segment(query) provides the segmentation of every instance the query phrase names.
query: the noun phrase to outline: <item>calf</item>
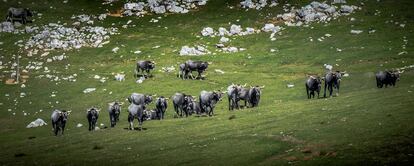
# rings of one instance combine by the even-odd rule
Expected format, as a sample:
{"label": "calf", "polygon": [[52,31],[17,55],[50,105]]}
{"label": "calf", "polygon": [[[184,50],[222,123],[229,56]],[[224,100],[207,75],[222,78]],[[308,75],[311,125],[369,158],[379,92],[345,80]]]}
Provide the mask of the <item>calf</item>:
{"label": "calf", "polygon": [[91,109],[87,110],[87,118],[89,125],[89,131],[95,130],[96,125],[99,115],[99,110],[95,108],[89,108]]}
{"label": "calf", "polygon": [[136,71],[135,71],[137,78],[139,75],[137,74],[141,71],[142,76],[147,76],[143,73],[146,72],[147,74],[147,75],[151,73],[149,72],[155,68],[155,62],[151,61],[138,61],[136,67]]}
{"label": "calf", "polygon": [[164,115],[166,111],[168,104],[167,106],[167,101],[169,99],[162,96],[158,98],[157,99],[155,105],[156,103],[156,110],[157,116],[160,120],[164,119]]}
{"label": "calf", "polygon": [[306,82],[305,85],[308,99],[311,99],[311,97],[315,98],[315,91],[317,92],[317,96],[319,99],[319,96],[321,88],[321,81],[320,77],[314,76],[309,76],[309,77]]}
{"label": "calf", "polygon": [[119,118],[121,110],[121,104],[117,102],[113,102],[115,103],[110,104],[108,111],[109,112],[109,116],[111,127],[114,127],[119,120]]}
{"label": "calf", "polygon": [[65,134],[64,133],[65,126],[68,118],[68,112],[65,110],[60,111],[60,110],[55,109],[52,113],[51,117],[52,125],[54,132],[55,136],[57,136],[59,131],[60,129],[61,131],[61,135]]}
{"label": "calf", "polygon": [[145,113],[144,115],[145,106],[143,105],[138,105],[131,103],[129,107],[128,108],[128,112],[129,112],[128,116],[129,128],[130,130],[134,130],[134,126],[133,123],[134,119],[137,119],[139,123],[139,128],[141,131],[143,122],[145,119]]}
{"label": "calf", "polygon": [[382,88],[384,84],[386,88],[388,85],[395,86],[397,81],[399,81],[400,77],[400,72],[384,71],[386,72],[381,71],[376,74],[376,79],[377,87],[380,88]]}
{"label": "calf", "polygon": [[200,115],[201,113],[205,113],[201,111],[199,102],[198,102],[194,100],[190,102],[189,102],[186,108],[190,115],[194,113],[197,113],[195,114]]}

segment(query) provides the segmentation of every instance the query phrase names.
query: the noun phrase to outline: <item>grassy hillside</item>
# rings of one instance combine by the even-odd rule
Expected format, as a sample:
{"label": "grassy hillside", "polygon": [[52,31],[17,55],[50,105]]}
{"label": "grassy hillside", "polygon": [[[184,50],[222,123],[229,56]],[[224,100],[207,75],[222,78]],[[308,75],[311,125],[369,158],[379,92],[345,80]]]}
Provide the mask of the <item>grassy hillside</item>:
{"label": "grassy hillside", "polygon": [[[412,8],[414,1],[370,0],[361,1],[348,0],[349,4],[361,5],[362,9],[348,16],[344,16],[325,24],[314,23],[307,27],[286,27],[276,41],[270,41],[269,32],[232,38],[231,45],[247,49],[239,53],[198,56],[179,56],[178,52],[183,45],[206,44],[212,51],[219,38],[196,38],[204,27],[230,27],[229,22],[258,29],[278,14],[283,13],[281,5],[260,10],[231,9],[227,6],[237,6],[238,0],[211,0],[204,6],[187,14],[149,15],[142,18],[130,17],[110,17],[94,24],[110,27],[113,22],[119,29],[119,35],[111,36],[110,43],[101,48],[84,48],[65,52],[69,58],[58,62],[47,63],[46,67],[63,75],[78,74],[76,83],[63,81],[57,84],[46,79],[34,78],[42,72],[31,72],[25,88],[15,85],[5,85],[4,80],[10,75],[6,69],[0,70],[4,77],[0,89],[0,165],[133,165],[274,165],[294,163],[302,165],[397,164],[412,164],[414,160],[414,111],[414,70],[406,70],[395,88],[376,89],[374,73],[380,70],[403,67],[414,64],[413,52],[414,26]],[[229,112],[226,97],[216,106],[215,117],[203,117],[175,118],[171,102],[167,111],[167,118],[162,121],[145,121],[143,131],[127,131],[127,105],[123,106],[119,124],[114,128],[103,129],[93,132],[87,131],[86,109],[95,106],[103,109],[98,122],[110,126],[106,110],[107,103],[117,100],[123,101],[133,92],[170,96],[177,92],[183,92],[196,96],[203,90],[224,90],[231,82],[252,85],[266,85],[259,107]],[[66,5],[59,1],[28,0],[19,5],[17,1],[0,2],[0,11],[5,11],[11,6],[22,6],[29,7],[43,14],[41,19],[36,20],[33,24],[40,25],[58,21],[72,23],[71,15],[105,13],[105,9],[113,11],[123,5],[120,1],[111,6],[103,6],[100,1],[81,0],[77,1],[71,0]],[[307,100],[304,84],[307,73],[325,73],[324,64],[332,64],[336,69],[348,72],[350,76],[342,80],[341,91],[338,97]],[[208,67],[206,80],[179,80],[174,73],[160,72],[161,67],[174,66],[189,59],[207,61],[213,63]],[[25,129],[26,125],[37,118],[42,118],[48,122],[53,108],[72,110],[65,135],[56,137],[52,133],[50,124],[39,128]],[[0,57],[4,63],[12,59],[13,54],[23,55],[20,63],[24,64],[39,57],[28,57],[20,53],[14,43],[19,40],[26,40],[30,36],[0,33],[1,48]],[[142,59],[155,60],[157,64],[154,76],[140,84],[135,83],[133,72],[135,62]],[[123,72],[127,74],[125,82],[115,82],[111,73]],[[294,0],[289,3],[298,7],[311,2]],[[109,77],[108,81],[102,83],[94,79],[94,75]],[[97,87],[96,91],[89,94],[81,93],[87,87]],[[121,28],[129,19],[137,27]],[[364,30],[360,35],[350,34],[351,29]],[[63,54],[61,50],[52,51],[48,57]],[[320,42],[316,40],[326,34],[333,35]],[[163,17],[157,23],[148,22],[153,18]],[[406,49],[401,48],[405,39],[409,40]],[[114,47],[121,47],[116,55],[111,51]],[[225,74],[214,73],[215,69],[224,70]],[[286,88],[287,83],[295,84],[293,88]],[[21,92],[27,93],[26,97],[19,97]],[[76,128],[77,123],[82,123],[84,127]],[[0,12],[0,18],[4,18],[6,13]],[[138,48],[142,54],[133,54]],[[371,29],[376,29],[375,33],[367,33]],[[52,92],[56,92],[56,97],[50,97]],[[404,50],[409,53],[399,55]],[[149,108],[155,107],[153,102]],[[30,115],[24,116],[23,111]]]}

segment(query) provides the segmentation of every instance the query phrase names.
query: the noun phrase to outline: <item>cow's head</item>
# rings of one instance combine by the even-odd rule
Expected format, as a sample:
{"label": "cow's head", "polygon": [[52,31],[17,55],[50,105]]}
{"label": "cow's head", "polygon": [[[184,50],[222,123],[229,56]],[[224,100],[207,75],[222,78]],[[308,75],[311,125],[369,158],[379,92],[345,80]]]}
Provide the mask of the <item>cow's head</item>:
{"label": "cow's head", "polygon": [[153,96],[151,95],[145,95],[145,104],[148,104],[152,102],[153,98]]}
{"label": "cow's head", "polygon": [[28,8],[23,9],[25,10],[27,16],[32,17],[33,16],[33,12]]}
{"label": "cow's head", "polygon": [[153,61],[152,61],[150,62],[149,63],[149,67],[150,69],[154,69],[155,68],[155,64],[157,64]]}
{"label": "cow's head", "polygon": [[64,122],[66,122],[68,118],[68,114],[69,112],[65,110],[62,110],[59,114],[59,119],[60,119]]}

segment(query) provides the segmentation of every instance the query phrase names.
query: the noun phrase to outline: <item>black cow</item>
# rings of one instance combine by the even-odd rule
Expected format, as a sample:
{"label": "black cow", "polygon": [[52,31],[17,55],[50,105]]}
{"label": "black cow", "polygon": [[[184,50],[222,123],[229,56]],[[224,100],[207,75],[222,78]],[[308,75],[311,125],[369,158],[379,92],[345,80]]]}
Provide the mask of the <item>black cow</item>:
{"label": "black cow", "polygon": [[265,86],[260,87],[258,86],[254,86],[256,87],[251,87],[249,91],[249,100],[248,100],[251,107],[257,107],[259,104],[261,96],[261,89],[265,88],[263,87]]}
{"label": "black cow", "polygon": [[338,71],[334,72],[330,71],[325,75],[324,81],[325,79],[324,93],[324,97],[326,97],[326,89],[327,87],[329,91],[329,95],[332,96],[332,93],[334,88],[337,89],[337,95],[339,95],[339,91],[340,85],[342,74]]}
{"label": "black cow", "polygon": [[14,8],[12,7],[8,9],[8,13],[5,21],[14,22],[16,18],[20,19],[20,20],[22,24],[26,24],[28,20],[27,21],[27,17],[32,17],[33,15],[33,14],[29,9],[25,8]]}
{"label": "black cow", "polygon": [[214,115],[214,108],[216,103],[221,100],[222,94],[224,93],[220,92],[214,92],[216,91],[211,92],[205,91],[201,91],[199,98],[199,102],[200,106],[202,112],[205,112],[210,116]]}
{"label": "black cow", "polygon": [[193,80],[194,78],[192,74],[192,71],[197,71],[198,73],[197,79],[198,78],[202,79],[201,73],[202,74],[208,67],[208,62],[200,61],[195,61],[189,60],[185,62],[185,73],[184,77],[186,77],[189,75],[189,73]]}
{"label": "black cow", "polygon": [[321,80],[319,76],[309,76],[309,77],[306,82],[305,85],[308,99],[311,99],[311,97],[315,98],[315,91],[317,92],[317,96],[319,99],[319,96],[321,88]]}
{"label": "black cow", "polygon": [[111,127],[114,127],[119,120],[119,118],[121,110],[121,104],[117,102],[112,103],[114,104],[110,104],[109,109],[108,109],[110,121]]}
{"label": "black cow", "polygon": [[161,96],[156,100],[155,105],[156,103],[156,110],[157,116],[160,120],[164,119],[164,115],[166,111],[168,105],[167,104],[167,100],[169,99],[162,96]]}
{"label": "black cow", "polygon": [[137,63],[135,72],[137,77],[138,77],[138,75],[140,71],[142,75],[140,76],[147,76],[143,73],[146,72],[148,74],[149,74],[151,73],[149,72],[155,68],[155,62],[151,61],[138,61]]}
{"label": "black cow", "polygon": [[65,126],[68,119],[68,112],[65,110],[60,111],[60,110],[55,109],[52,113],[51,117],[52,125],[54,132],[54,133],[57,137],[57,135],[60,129],[61,131],[61,135],[65,134],[64,133]]}
{"label": "black cow", "polygon": [[87,118],[89,125],[89,131],[95,130],[96,125],[99,115],[99,110],[95,108],[89,108],[91,109],[87,110]]}
{"label": "black cow", "polygon": [[128,108],[129,115],[128,116],[129,128],[130,130],[134,130],[134,126],[133,123],[134,119],[137,119],[139,123],[139,128],[141,131],[143,122],[144,121],[146,117],[144,113],[145,109],[145,106],[143,105],[138,105],[131,103],[129,107]]}
{"label": "black cow", "polygon": [[381,71],[376,74],[376,80],[377,86],[378,88],[382,88],[384,84],[386,88],[388,85],[393,86],[395,86],[397,81],[399,81],[400,77],[400,72],[390,71],[384,71],[386,72]]}

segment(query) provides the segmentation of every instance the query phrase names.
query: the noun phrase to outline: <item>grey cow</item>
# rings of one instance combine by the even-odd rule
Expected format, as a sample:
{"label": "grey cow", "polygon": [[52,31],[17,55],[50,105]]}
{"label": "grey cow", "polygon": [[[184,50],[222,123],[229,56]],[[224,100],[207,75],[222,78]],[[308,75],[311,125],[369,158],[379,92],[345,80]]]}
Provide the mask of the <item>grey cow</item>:
{"label": "grey cow", "polygon": [[183,93],[176,93],[172,96],[172,100],[175,112],[181,117],[183,116],[183,111],[185,114],[187,118],[189,114],[189,113],[186,108],[189,103],[191,102],[192,98],[192,96],[187,95]]}
{"label": "grey cow", "polygon": [[142,76],[147,76],[143,73],[146,72],[148,74],[149,74],[151,73],[149,72],[155,68],[155,62],[151,61],[142,61],[142,60],[137,62],[136,67],[135,73],[138,78],[139,74],[138,76],[139,72],[141,72]]}
{"label": "grey cow", "polygon": [[147,95],[138,93],[132,93],[130,97],[128,97],[129,104],[130,103],[132,103],[138,105],[146,105],[152,102],[152,97],[151,95]]}
{"label": "grey cow", "polygon": [[129,128],[130,130],[134,130],[134,126],[133,123],[134,119],[137,119],[139,123],[139,128],[141,131],[143,122],[146,118],[144,114],[145,108],[145,106],[143,105],[137,105],[133,103],[132,102],[128,108],[128,112],[129,112],[128,116]]}
{"label": "grey cow", "polygon": [[238,100],[239,102],[239,90],[241,90],[241,89],[240,85],[237,85],[233,84],[229,86],[228,85],[227,92],[228,99],[229,105],[229,110],[239,109]]}
{"label": "grey cow", "polygon": [[14,22],[16,18],[21,20],[22,25],[27,23],[27,17],[32,17],[33,15],[33,14],[29,9],[25,8],[14,8],[12,7],[8,9],[8,13],[5,21]]}
{"label": "grey cow", "polygon": [[401,80],[400,79],[400,73],[399,71],[395,72],[391,71],[381,71],[376,74],[376,80],[377,86],[378,88],[382,88],[385,85],[386,88],[388,85],[395,86],[397,81]]}
{"label": "grey cow", "polygon": [[324,81],[325,79],[324,93],[324,97],[326,97],[326,90],[328,87],[329,93],[329,95],[332,96],[333,89],[337,89],[337,93],[339,96],[339,91],[342,74],[338,71],[334,71],[336,72],[329,71],[325,76]]}
{"label": "grey cow", "polygon": [[309,77],[306,82],[305,85],[308,99],[311,99],[311,97],[315,98],[315,91],[317,92],[317,96],[319,99],[319,96],[321,88],[321,80],[319,76],[309,76]]}
{"label": "grey cow", "polygon": [[158,97],[155,103],[156,105],[156,110],[157,118],[161,119],[160,120],[164,119],[164,115],[168,106],[167,101],[169,99],[162,96]]}
{"label": "grey cow", "polygon": [[99,117],[99,110],[96,108],[93,107],[87,110],[87,116],[86,116],[88,121],[89,127],[89,131],[95,130],[96,124]]}
{"label": "grey cow", "polygon": [[241,87],[240,88],[238,91],[238,98],[237,102],[240,102],[238,101],[243,100],[244,102],[244,107],[245,107],[249,106],[247,104],[250,100],[249,91],[250,93],[250,88],[244,87],[245,86]]}
{"label": "grey cow", "polygon": [[119,120],[119,118],[121,110],[121,104],[119,102],[115,102],[110,104],[108,109],[110,122],[112,128],[113,127],[114,127]]}
{"label": "grey cow", "polygon": [[179,65],[179,70],[177,76],[178,77],[182,79],[186,79],[188,76],[186,74],[186,67],[185,63],[183,63]]}
{"label": "grey cow", "polygon": [[202,112],[205,112],[210,116],[214,115],[214,108],[216,103],[221,100],[222,94],[224,93],[220,92],[214,92],[216,91],[210,92],[206,91],[202,91],[200,92],[199,101],[200,107]]}
{"label": "grey cow", "polygon": [[68,112],[64,110],[60,111],[60,110],[55,109],[52,113],[51,117],[52,125],[54,132],[54,133],[57,137],[59,130],[61,130],[61,135],[65,134],[64,133],[65,126],[68,119]]}
{"label": "grey cow", "polygon": [[192,71],[197,71],[198,73],[198,74],[197,78],[202,79],[201,73],[202,74],[208,67],[208,62],[202,61],[195,61],[189,60],[185,62],[185,73],[184,77],[186,77],[189,75],[189,73],[193,80],[194,78],[192,74]]}

